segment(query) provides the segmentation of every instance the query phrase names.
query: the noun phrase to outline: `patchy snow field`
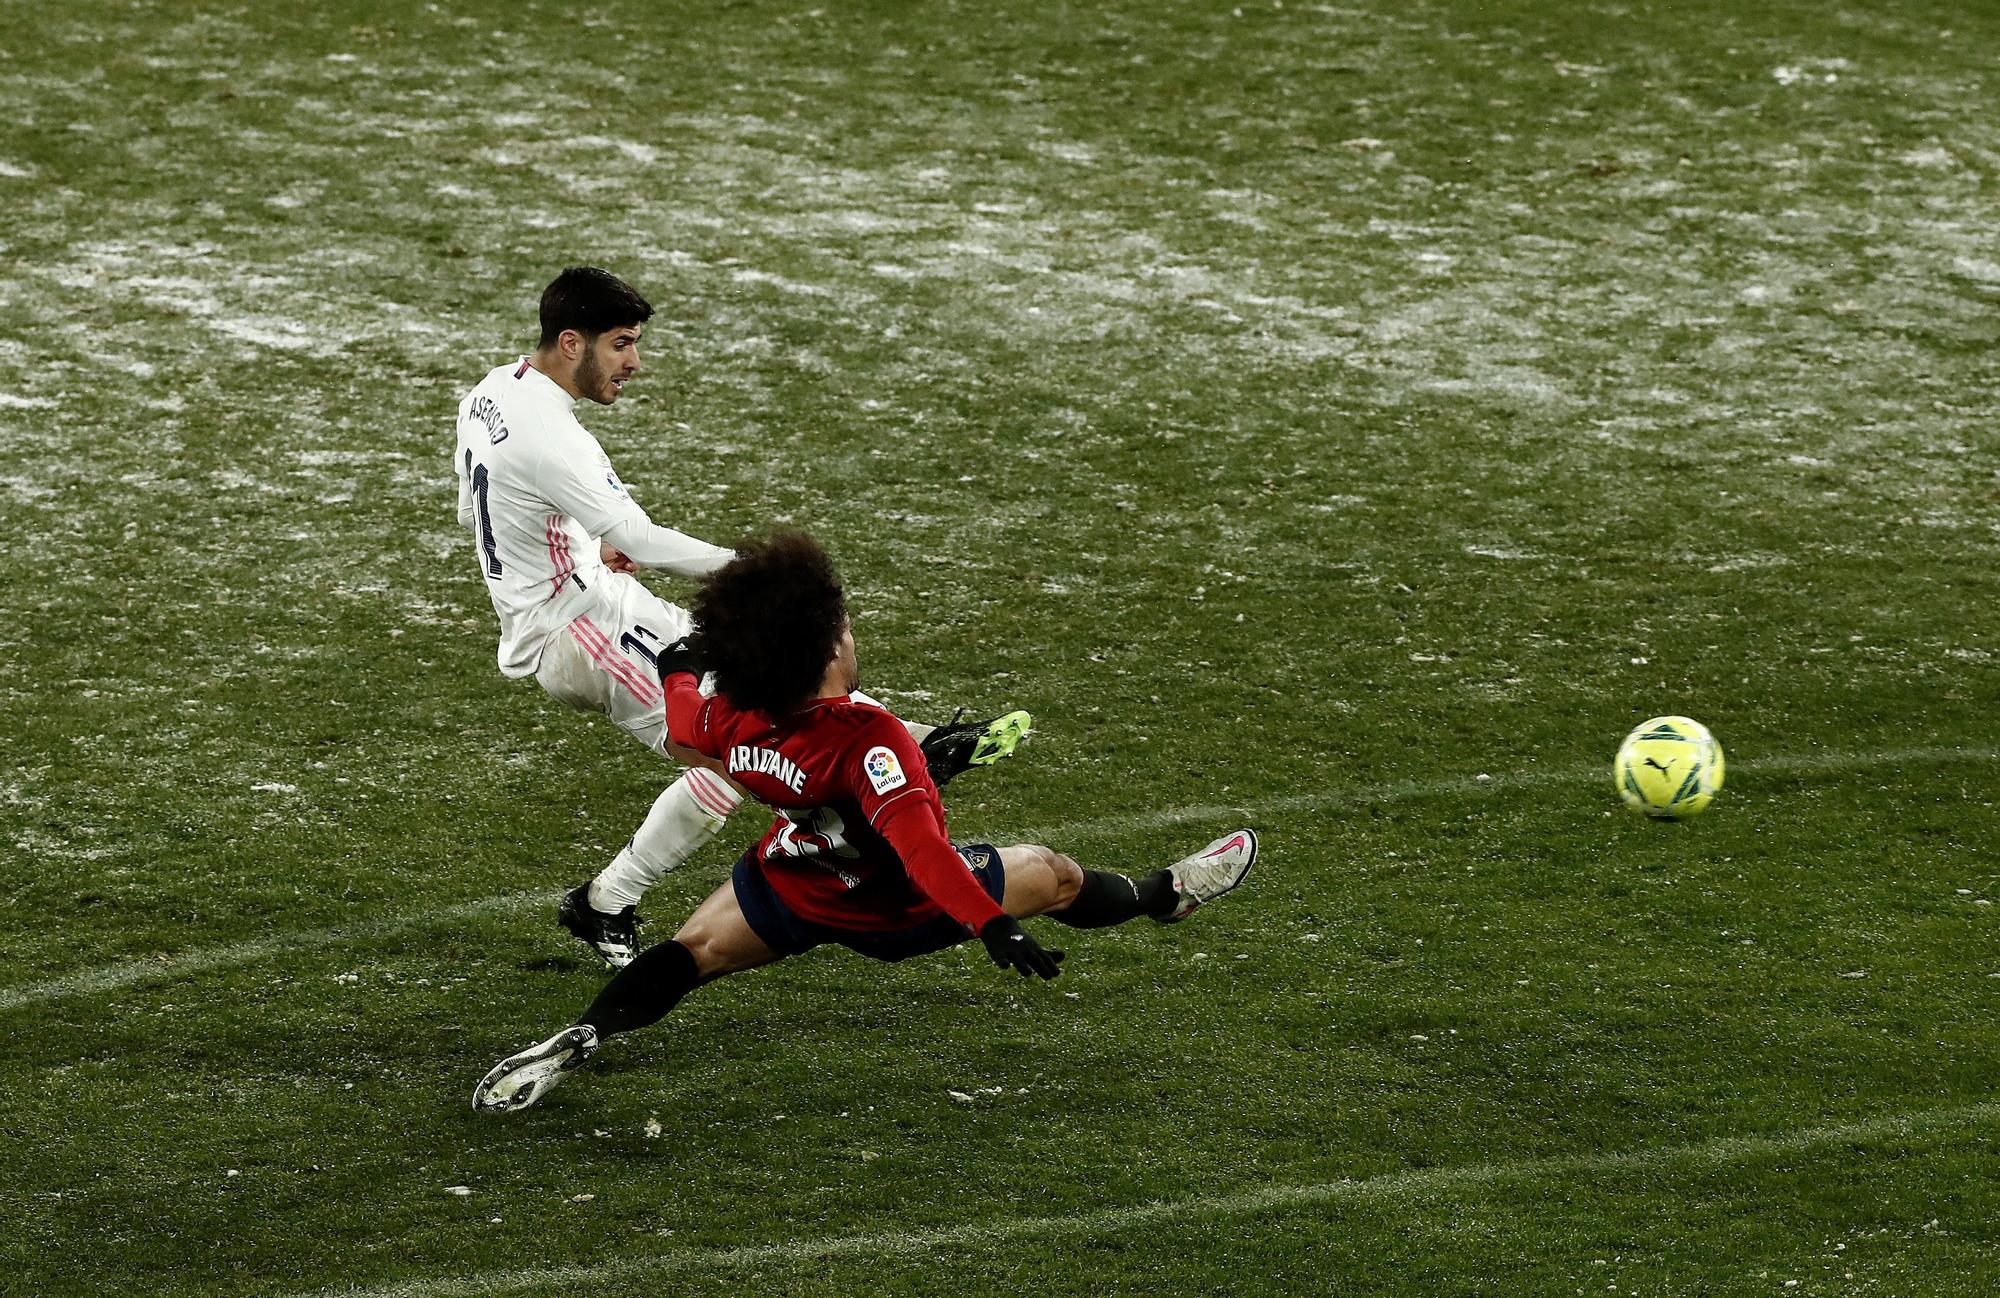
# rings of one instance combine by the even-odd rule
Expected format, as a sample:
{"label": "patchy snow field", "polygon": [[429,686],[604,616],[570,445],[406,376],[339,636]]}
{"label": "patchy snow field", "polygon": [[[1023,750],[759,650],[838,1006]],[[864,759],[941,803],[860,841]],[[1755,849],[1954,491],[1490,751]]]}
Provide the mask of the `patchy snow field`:
{"label": "patchy snow field", "polygon": [[[0,54],[0,818],[0,1009],[25,1047],[7,1065],[0,1263],[39,1293],[542,1293],[672,1283],[801,1294],[934,1292],[949,1260],[953,1292],[1247,1292],[1314,1277],[1342,1293],[1967,1293],[1996,1276],[1992,1023],[2000,406],[2000,17],[1977,5],[1536,3],[683,6],[83,3],[38,11]],[[847,573],[869,686],[916,717],[1027,706],[1038,720],[1023,758],[950,790],[959,835],[1008,841],[1027,824],[1104,867],[1143,872],[1246,817],[1266,836],[1257,885],[1183,929],[1075,936],[1068,975],[1041,997],[957,955],[883,971],[827,955],[713,992],[524,1125],[473,1125],[462,1095],[492,1059],[575,1012],[597,984],[542,912],[622,843],[669,770],[493,670],[492,615],[453,512],[450,417],[472,380],[532,346],[539,289],[573,262],[611,266],[653,297],[643,373],[617,405],[583,414],[656,519],[723,542],[787,521],[821,534]],[[1733,786],[1699,824],[1660,828],[1620,817],[1601,769],[1632,722],[1671,711],[1704,719],[1730,750]],[[746,812],[647,908],[666,936],[757,827]]]}

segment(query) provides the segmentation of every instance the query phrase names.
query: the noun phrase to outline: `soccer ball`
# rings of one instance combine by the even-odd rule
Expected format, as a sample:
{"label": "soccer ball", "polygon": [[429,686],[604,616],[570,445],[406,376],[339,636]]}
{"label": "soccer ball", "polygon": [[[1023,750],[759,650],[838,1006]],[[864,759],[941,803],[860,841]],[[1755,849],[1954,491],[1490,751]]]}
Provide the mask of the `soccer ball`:
{"label": "soccer ball", "polygon": [[1703,812],[1723,786],[1725,767],[1723,750],[1707,728],[1686,716],[1661,716],[1642,723],[1625,738],[1616,755],[1613,778],[1624,803],[1632,810],[1654,818],[1684,819]]}

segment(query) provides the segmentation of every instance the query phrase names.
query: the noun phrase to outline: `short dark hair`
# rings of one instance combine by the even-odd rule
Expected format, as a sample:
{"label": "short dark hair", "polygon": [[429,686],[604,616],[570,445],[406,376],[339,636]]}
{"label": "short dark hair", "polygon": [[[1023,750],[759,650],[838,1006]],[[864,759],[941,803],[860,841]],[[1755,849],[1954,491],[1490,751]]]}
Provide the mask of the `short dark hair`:
{"label": "short dark hair", "polygon": [[815,699],[848,620],[841,581],[828,556],[811,536],[797,529],[779,529],[766,540],[741,543],[736,557],[708,577],[695,595],[691,611],[698,625],[694,648],[715,674],[717,691],[739,709],[762,712],[775,719],[790,714]]}
{"label": "short dark hair", "polygon": [[574,330],[591,339],[616,328],[641,325],[654,313],[651,304],[625,281],[597,267],[580,266],[567,268],[547,286],[540,300],[540,347],[551,347],[565,330]]}

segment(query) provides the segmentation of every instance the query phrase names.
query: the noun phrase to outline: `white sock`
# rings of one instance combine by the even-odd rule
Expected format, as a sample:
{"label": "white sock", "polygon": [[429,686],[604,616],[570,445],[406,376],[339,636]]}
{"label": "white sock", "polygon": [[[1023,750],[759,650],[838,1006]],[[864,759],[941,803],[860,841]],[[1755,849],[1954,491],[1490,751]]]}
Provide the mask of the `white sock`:
{"label": "white sock", "polygon": [[690,769],[660,795],[632,839],[591,883],[587,899],[592,908],[609,914],[637,904],[645,890],[682,863],[713,838],[743,797],[732,785],[705,769]]}

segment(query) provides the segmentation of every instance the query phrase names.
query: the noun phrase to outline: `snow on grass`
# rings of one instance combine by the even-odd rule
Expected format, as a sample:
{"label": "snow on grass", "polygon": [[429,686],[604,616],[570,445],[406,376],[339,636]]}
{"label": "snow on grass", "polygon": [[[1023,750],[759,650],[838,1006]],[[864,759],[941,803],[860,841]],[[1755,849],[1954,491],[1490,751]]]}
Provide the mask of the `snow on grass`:
{"label": "snow on grass", "polygon": [[307,323],[266,314],[231,310],[217,295],[209,281],[185,276],[141,275],[124,279],[121,286],[135,290],[147,304],[186,314],[228,337],[282,350],[330,352],[341,340],[326,338]]}
{"label": "snow on grass", "polygon": [[1951,168],[1959,165],[1956,157],[1946,148],[1934,146],[1907,150],[1896,155],[1897,161],[1911,167],[1933,169]]}
{"label": "snow on grass", "polygon": [[[29,504],[44,502],[57,498],[59,492],[46,484],[15,475],[0,475],[0,491],[20,503]],[[5,405],[4,394],[0,394],[0,407]]]}

